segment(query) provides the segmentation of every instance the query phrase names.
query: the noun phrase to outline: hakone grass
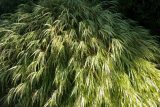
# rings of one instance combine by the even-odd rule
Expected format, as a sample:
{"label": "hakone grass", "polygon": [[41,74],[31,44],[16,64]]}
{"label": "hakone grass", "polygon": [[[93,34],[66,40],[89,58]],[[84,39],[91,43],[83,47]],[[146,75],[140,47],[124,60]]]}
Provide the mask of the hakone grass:
{"label": "hakone grass", "polygon": [[138,26],[131,21],[123,19],[121,14],[114,12],[114,7],[103,9],[101,4],[97,1],[91,0],[42,0],[37,4],[27,5],[26,3],[19,6],[16,12],[9,15],[3,15],[0,26],[0,73],[1,101],[4,107],[75,107],[156,107],[160,102],[160,70],[156,69],[153,62],[157,62],[160,54],[159,46],[154,38],[150,36],[149,32],[142,27]]}

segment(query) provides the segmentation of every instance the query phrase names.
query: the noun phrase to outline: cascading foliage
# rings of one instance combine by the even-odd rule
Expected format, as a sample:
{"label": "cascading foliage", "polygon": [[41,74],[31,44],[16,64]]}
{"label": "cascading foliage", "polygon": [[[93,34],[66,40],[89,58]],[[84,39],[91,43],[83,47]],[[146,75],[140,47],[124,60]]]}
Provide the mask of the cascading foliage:
{"label": "cascading foliage", "polygon": [[3,106],[10,107],[156,107],[160,102],[160,71],[156,69],[154,64],[151,62],[156,62],[159,54],[158,46],[154,38],[150,36],[148,31],[136,25],[130,21],[122,19],[121,14],[116,13],[109,9],[102,9],[101,5],[96,3],[97,2],[82,0],[47,0],[43,1],[40,1],[38,5],[32,4],[33,5],[21,4],[15,14],[3,15],[0,26],[0,89],[0,95]]}

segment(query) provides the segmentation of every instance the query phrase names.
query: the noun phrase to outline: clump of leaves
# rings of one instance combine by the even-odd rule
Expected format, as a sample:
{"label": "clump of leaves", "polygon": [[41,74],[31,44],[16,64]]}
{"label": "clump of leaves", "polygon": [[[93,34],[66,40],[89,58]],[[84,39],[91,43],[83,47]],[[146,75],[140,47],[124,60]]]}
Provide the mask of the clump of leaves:
{"label": "clump of leaves", "polygon": [[85,0],[47,0],[39,2],[39,5],[21,5],[16,13],[12,14],[1,21],[0,34],[0,81],[2,89],[1,99],[4,105],[19,107],[107,107],[105,106],[114,107],[134,107],[143,106],[145,107],[152,106],[156,107],[160,101],[160,72],[155,67],[152,61],[156,61],[159,53],[158,46],[153,38],[149,35],[148,31],[127,21],[122,19],[120,14],[111,12],[110,9],[102,9],[101,5],[94,2],[89,2]]}

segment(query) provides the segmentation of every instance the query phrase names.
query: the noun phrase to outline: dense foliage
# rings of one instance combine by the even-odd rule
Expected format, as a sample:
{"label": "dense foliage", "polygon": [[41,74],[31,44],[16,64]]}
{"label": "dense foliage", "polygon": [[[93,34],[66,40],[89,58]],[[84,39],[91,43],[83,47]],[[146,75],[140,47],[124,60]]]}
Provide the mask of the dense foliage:
{"label": "dense foliage", "polygon": [[131,21],[122,19],[121,14],[113,12],[113,7],[111,8],[102,9],[102,6],[93,1],[81,0],[46,0],[38,3],[38,5],[33,4],[29,5],[25,4],[20,6],[16,12],[10,15],[4,16],[0,23],[0,70],[1,104],[7,107],[11,106],[12,107],[107,107],[105,106],[114,107],[156,107],[160,102],[160,71],[156,69],[154,64],[151,62],[156,62],[159,54],[159,48],[156,42],[144,28],[137,26]]}

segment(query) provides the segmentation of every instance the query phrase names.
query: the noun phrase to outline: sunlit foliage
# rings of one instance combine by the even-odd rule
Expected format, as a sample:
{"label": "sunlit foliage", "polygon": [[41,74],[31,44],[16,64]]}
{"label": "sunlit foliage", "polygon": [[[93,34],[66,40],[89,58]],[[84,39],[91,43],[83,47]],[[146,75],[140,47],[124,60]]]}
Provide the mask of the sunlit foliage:
{"label": "sunlit foliage", "polygon": [[102,9],[101,5],[94,1],[78,0],[47,0],[39,2],[39,5],[20,5],[16,13],[6,16],[4,15],[0,26],[0,69],[1,99],[5,106],[22,107],[156,107],[160,102],[160,71],[156,69],[154,64],[151,62],[156,62],[159,54],[159,48],[154,39],[149,34],[147,30],[135,25],[132,21],[122,19],[121,14],[117,13],[111,12],[113,8]]}

